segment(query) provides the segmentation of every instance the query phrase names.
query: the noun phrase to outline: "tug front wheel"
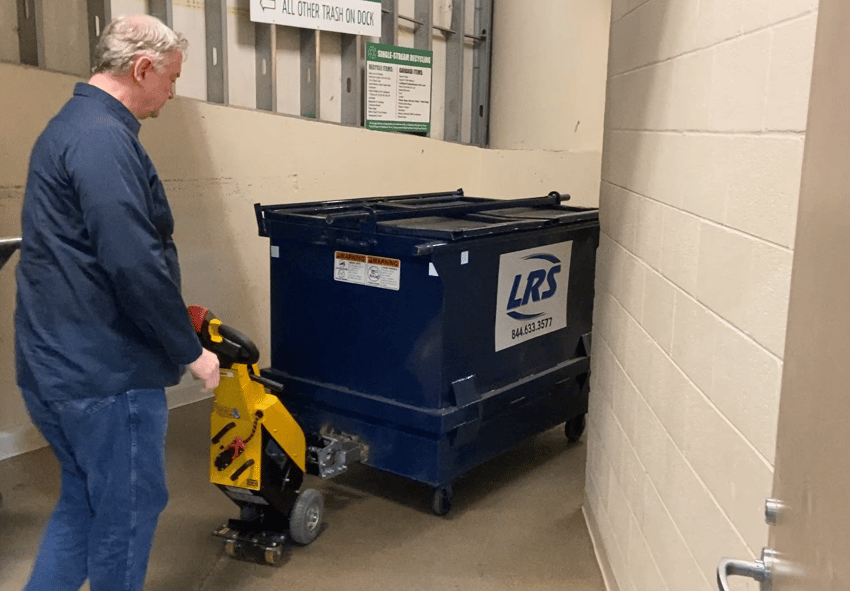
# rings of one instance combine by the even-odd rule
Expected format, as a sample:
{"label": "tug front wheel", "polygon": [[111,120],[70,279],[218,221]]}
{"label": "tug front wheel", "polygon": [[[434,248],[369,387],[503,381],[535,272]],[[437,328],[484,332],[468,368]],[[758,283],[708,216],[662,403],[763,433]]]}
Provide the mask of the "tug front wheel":
{"label": "tug front wheel", "polygon": [[319,491],[312,489],[306,489],[300,492],[290,514],[289,525],[291,539],[298,544],[307,545],[313,542],[320,532],[323,515],[323,498]]}

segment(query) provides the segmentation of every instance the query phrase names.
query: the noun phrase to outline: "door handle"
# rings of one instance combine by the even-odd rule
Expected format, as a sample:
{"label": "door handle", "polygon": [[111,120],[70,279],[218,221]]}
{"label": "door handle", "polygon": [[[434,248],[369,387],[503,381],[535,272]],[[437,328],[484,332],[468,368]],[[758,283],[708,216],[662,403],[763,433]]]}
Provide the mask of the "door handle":
{"label": "door handle", "polygon": [[717,569],[717,582],[719,591],[731,591],[727,579],[732,576],[742,576],[754,579],[759,582],[761,591],[771,591],[772,585],[773,564],[775,557],[775,551],[766,548],[762,549],[762,560],[748,561],[724,558],[720,562]]}

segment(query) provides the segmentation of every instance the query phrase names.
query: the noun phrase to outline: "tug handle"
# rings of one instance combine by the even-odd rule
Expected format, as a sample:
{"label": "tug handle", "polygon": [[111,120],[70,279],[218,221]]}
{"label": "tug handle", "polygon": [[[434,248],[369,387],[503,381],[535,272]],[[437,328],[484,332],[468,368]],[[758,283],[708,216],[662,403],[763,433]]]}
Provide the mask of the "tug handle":
{"label": "tug handle", "polygon": [[218,333],[227,341],[229,341],[239,347],[240,351],[238,359],[233,361],[252,365],[258,362],[260,355],[259,351],[255,344],[245,335],[229,326],[223,324],[219,326]]}
{"label": "tug handle", "polygon": [[235,363],[251,366],[259,361],[260,354],[255,344],[245,335],[231,327],[222,324],[209,309],[199,306],[189,306],[188,310],[191,322],[203,346],[218,356],[221,368],[229,368]]}
{"label": "tug handle", "polygon": [[254,381],[261,384],[270,390],[276,392],[283,392],[284,388],[283,384],[255,374],[250,372],[249,378]]}

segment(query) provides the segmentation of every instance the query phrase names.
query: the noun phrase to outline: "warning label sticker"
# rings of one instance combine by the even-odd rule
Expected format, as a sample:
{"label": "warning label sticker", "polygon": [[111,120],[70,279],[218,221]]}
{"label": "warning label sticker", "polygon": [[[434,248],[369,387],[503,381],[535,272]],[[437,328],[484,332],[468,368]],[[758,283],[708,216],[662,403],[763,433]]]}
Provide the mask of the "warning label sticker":
{"label": "warning label sticker", "polygon": [[337,251],[334,257],[334,279],[338,281],[394,290],[399,290],[401,261],[397,259]]}

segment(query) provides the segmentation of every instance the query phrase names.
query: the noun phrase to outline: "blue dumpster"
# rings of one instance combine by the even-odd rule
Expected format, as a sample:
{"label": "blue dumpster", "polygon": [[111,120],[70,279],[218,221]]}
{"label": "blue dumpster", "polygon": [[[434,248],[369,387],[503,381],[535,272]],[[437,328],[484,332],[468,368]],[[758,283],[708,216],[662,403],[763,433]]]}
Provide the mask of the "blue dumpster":
{"label": "blue dumpster", "polygon": [[464,473],[528,437],[564,423],[567,437],[575,441],[581,436],[588,402],[591,328],[596,249],[599,241],[598,209],[565,206],[568,197],[554,192],[545,197],[507,200],[468,197],[460,190],[453,192],[279,205],[255,205],[260,235],[270,238],[271,366],[262,370],[263,376],[285,385],[281,398],[307,433],[340,433],[363,444],[362,463],[433,486],[433,511],[443,515],[451,505],[452,485]]}

